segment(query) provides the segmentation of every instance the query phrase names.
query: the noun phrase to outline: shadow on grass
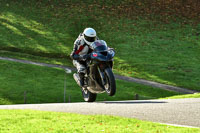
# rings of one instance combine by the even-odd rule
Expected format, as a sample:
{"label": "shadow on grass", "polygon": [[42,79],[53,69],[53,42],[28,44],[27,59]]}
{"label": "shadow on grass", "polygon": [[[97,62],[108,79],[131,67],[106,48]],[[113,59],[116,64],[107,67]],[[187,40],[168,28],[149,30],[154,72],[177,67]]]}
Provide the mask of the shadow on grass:
{"label": "shadow on grass", "polygon": [[[100,21],[104,20],[105,15],[101,11],[98,16],[96,16],[90,12],[84,12],[88,9],[79,9],[83,11],[81,11],[77,8],[67,9],[63,7],[59,7],[52,5],[48,5],[48,2],[43,5],[38,6],[37,3],[30,2],[31,6],[28,2],[23,1],[22,3],[12,1],[10,2],[1,2],[0,9],[1,13],[0,22],[0,30],[3,29],[3,30],[0,34],[0,50],[5,50],[12,51],[20,53],[27,53],[33,55],[46,57],[53,58],[64,58],[69,59],[69,54],[73,46],[73,42],[76,38],[80,31],[84,29],[86,25],[87,26],[91,26],[105,32],[103,27],[113,30],[110,34],[114,33],[116,29],[112,24],[107,24],[107,19],[102,25]],[[165,65],[158,66],[156,63],[151,66],[150,61],[147,61],[152,54],[148,54],[155,52],[156,54],[160,54],[155,51],[161,49],[158,44],[158,49],[153,42],[150,40],[154,38],[149,39],[145,37],[149,33],[146,33],[140,29],[144,25],[137,25],[138,29],[144,35],[137,38],[139,43],[144,41],[144,44],[141,44],[143,48],[139,47],[143,50],[149,49],[148,45],[151,46],[153,51],[146,51],[148,55],[140,57],[140,59],[143,62],[139,61],[134,62],[133,59],[136,60],[137,56],[133,58],[131,57],[131,62],[128,60],[126,52],[131,53],[129,56],[136,56],[136,51],[133,55],[131,50],[133,47],[128,45],[124,45],[118,42],[123,39],[117,36],[121,34],[113,34],[112,37],[106,37],[110,33],[106,33],[104,36],[107,38],[113,38],[114,43],[119,43],[118,53],[115,55],[117,56],[121,54],[120,59],[123,62],[117,62],[122,64],[121,67],[117,67],[117,70],[121,70],[126,73],[136,71],[138,71],[140,78],[145,78],[158,81],[163,83],[169,83],[172,85],[181,86],[185,85],[189,86],[190,74],[188,74],[192,70],[186,70],[188,75],[184,75],[186,72],[179,72],[179,69],[175,70],[168,70],[164,72],[162,67],[171,67],[166,69],[175,69],[169,65],[171,64],[165,61],[161,61],[161,65],[163,62]],[[133,34],[131,30],[127,30],[129,35],[127,38],[131,37],[129,38],[137,37],[137,33]],[[149,21],[145,21],[146,28],[149,29]],[[108,15],[110,23],[115,18]],[[190,84],[196,86],[196,80]],[[146,54],[141,51],[142,53],[138,53],[139,55]],[[162,38],[166,34],[158,36]],[[135,40],[131,40],[133,43],[137,43]],[[123,44],[127,43],[126,41],[122,41]],[[140,19],[136,22],[140,23]],[[157,58],[159,62],[161,58]],[[116,64],[116,66],[120,66],[120,64]],[[187,81],[185,84],[181,82]],[[152,57],[153,60],[157,57]],[[129,75],[134,77],[136,75]],[[65,3],[66,5],[71,3]],[[183,81],[180,79],[186,79]],[[167,53],[168,51],[164,51]],[[138,63],[139,65],[135,64]],[[125,40],[127,39],[123,38]]]}

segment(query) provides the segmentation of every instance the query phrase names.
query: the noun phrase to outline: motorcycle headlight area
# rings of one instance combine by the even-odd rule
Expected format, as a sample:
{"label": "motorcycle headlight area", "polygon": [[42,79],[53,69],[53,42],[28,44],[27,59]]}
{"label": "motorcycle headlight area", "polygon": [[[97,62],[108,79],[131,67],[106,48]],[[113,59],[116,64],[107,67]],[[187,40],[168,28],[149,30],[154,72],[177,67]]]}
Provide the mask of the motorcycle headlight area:
{"label": "motorcycle headlight area", "polygon": [[94,57],[97,57],[99,55],[96,53],[92,53],[93,58]]}

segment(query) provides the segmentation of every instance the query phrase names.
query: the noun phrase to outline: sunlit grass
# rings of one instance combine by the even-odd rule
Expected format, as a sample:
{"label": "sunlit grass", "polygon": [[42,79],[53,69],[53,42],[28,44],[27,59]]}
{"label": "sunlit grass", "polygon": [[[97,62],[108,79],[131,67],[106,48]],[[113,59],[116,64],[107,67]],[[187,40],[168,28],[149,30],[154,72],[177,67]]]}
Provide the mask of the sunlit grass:
{"label": "sunlit grass", "polygon": [[5,26],[11,30],[15,32],[13,33],[23,36],[25,35],[15,27],[6,23],[2,22],[0,23]]}
{"label": "sunlit grass", "polygon": [[[199,68],[200,70],[199,57],[200,50],[199,33],[200,24],[191,25],[189,19],[187,24],[183,24],[181,19],[177,19],[176,21],[170,20],[166,23],[155,19],[160,16],[155,16],[151,19],[141,16],[137,16],[127,17],[121,14],[117,15],[117,10],[110,11],[102,10],[101,5],[105,4],[109,7],[109,3],[121,3],[110,1],[105,3],[99,2],[95,5],[88,1],[89,6],[83,2],[80,3],[82,8],[78,8],[77,1],[66,2],[60,1],[55,1],[51,3],[46,3],[46,1],[35,3],[30,1],[20,3],[12,1],[10,2],[1,2],[0,9],[1,12],[0,17],[0,49],[18,52],[18,54],[12,54],[14,58],[21,58],[20,53],[40,56],[45,57],[54,57],[53,61],[48,60],[45,62],[54,63],[62,63],[59,58],[66,59],[67,64],[72,65],[69,56],[72,50],[74,41],[80,33],[86,27],[92,27],[96,29],[99,38],[105,40],[109,46],[115,48],[116,52],[114,71],[119,74],[134,77],[141,78],[158,82],[196,90],[200,90],[199,85]],[[26,56],[26,60],[31,60],[30,56]],[[39,57],[37,61],[41,61]]]}
{"label": "sunlit grass", "polygon": [[[0,14],[0,24],[1,24],[6,27],[2,28],[5,29],[9,29],[9,30],[12,34],[16,36],[16,38],[14,38],[9,35],[3,39],[4,38],[1,39],[3,43],[2,44],[3,47],[10,46],[14,47],[19,48],[25,51],[30,49],[34,52],[40,51],[46,53],[51,53],[49,52],[55,53],[59,53],[63,54],[67,51],[69,51],[67,47],[61,43],[60,37],[61,38],[63,38],[68,36],[67,34],[57,33],[55,34],[50,28],[45,25],[34,20],[30,20],[11,12],[2,12],[2,14]],[[13,41],[9,44],[6,40],[9,40],[10,43],[11,39]],[[8,35],[8,31],[4,31],[7,32]]]}
{"label": "sunlit grass", "polygon": [[[51,68],[26,64],[0,60],[0,83],[1,81],[0,88],[0,104],[21,104],[25,102],[28,103],[60,103],[64,102],[64,89],[66,89],[66,101],[70,98],[70,102],[83,102],[83,100],[80,87],[78,86],[73,78],[72,74],[66,74],[64,70],[55,68]],[[177,95],[178,93],[168,91],[157,88],[150,87],[143,85],[128,82],[119,80],[116,80],[117,90],[115,96],[111,97],[106,94],[107,93],[102,94],[98,94],[96,101],[103,101],[107,100],[107,101],[130,100],[134,100],[136,94],[139,95],[139,100],[146,99],[152,99],[163,98],[171,96]],[[66,88],[64,87],[66,83]]]}
{"label": "sunlit grass", "polygon": [[180,95],[172,96],[164,98],[160,98],[163,99],[175,99],[188,98],[200,98],[200,93],[196,93],[194,94],[190,94]]}
{"label": "sunlit grass", "polygon": [[120,133],[127,133],[138,132],[147,133],[145,132],[152,133],[162,133],[160,132],[169,133],[175,132],[178,133],[196,133],[200,132],[200,128],[194,128],[178,127],[144,121],[128,118],[124,118],[115,116],[97,115],[84,115],[68,113],[50,112],[41,111],[21,110],[0,110],[0,132],[8,133],[25,132],[65,132],[69,133],[82,132],[91,132],[100,133],[104,132],[109,133],[109,132]]}
{"label": "sunlit grass", "polygon": [[14,104],[5,98],[1,98],[3,96],[0,96],[0,101],[0,105],[7,105]]}

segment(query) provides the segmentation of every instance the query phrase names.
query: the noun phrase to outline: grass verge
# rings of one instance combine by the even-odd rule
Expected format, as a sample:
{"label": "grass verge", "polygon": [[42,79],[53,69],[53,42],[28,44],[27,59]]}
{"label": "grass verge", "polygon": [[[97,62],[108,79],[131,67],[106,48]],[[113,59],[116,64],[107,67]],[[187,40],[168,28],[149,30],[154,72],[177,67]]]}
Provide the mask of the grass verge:
{"label": "grass verge", "polygon": [[179,133],[187,133],[189,132],[196,133],[200,132],[200,129],[194,128],[177,127],[150,122],[127,118],[118,117],[114,116],[96,115],[89,115],[71,114],[67,113],[49,112],[41,111],[21,110],[0,110],[0,132],[8,133],[25,132],[65,132],[72,133],[85,132],[83,133],[90,132],[100,133],[104,132],[109,133],[109,132],[122,133],[134,132],[135,133],[139,132],[144,133],[170,133],[174,132]]}
{"label": "grass verge", "polygon": [[[7,61],[0,60],[0,94],[1,101],[0,99],[1,104],[14,104],[25,103],[24,99],[26,96],[26,103],[62,103],[64,100],[64,85],[66,82],[66,100],[67,102],[70,96],[70,102],[79,102],[83,101],[81,91],[77,84],[75,82],[73,78],[72,74],[65,74],[64,70],[55,68],[51,68],[26,64]],[[133,100],[136,93],[139,95],[139,99],[151,99],[162,98],[177,95],[178,93],[162,90],[158,88],[155,88],[133,83],[128,82],[119,80],[116,81],[117,87],[117,91],[116,96],[110,97],[105,94],[99,94],[96,101],[111,100]]]}
{"label": "grass verge", "polygon": [[172,96],[164,98],[160,98],[163,99],[176,99],[189,98],[200,98],[200,93],[194,93],[196,94],[192,94],[180,95]]}

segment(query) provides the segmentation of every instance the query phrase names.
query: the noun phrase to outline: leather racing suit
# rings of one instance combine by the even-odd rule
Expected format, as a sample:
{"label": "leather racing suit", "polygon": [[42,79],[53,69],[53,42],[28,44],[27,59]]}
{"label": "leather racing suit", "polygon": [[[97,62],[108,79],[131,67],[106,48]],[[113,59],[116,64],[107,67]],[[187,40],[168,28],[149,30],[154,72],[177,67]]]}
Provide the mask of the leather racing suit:
{"label": "leather racing suit", "polygon": [[[74,43],[74,47],[72,52],[71,52],[70,56],[73,60],[73,65],[77,68],[77,72],[78,72],[80,78],[81,86],[83,86],[84,82],[84,75],[86,72],[86,60],[88,56],[88,54],[92,52],[92,50],[91,50],[89,45],[85,42],[83,38],[83,34],[81,33],[75,41]],[[96,40],[100,40],[97,38],[96,36]]]}

